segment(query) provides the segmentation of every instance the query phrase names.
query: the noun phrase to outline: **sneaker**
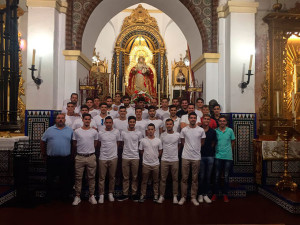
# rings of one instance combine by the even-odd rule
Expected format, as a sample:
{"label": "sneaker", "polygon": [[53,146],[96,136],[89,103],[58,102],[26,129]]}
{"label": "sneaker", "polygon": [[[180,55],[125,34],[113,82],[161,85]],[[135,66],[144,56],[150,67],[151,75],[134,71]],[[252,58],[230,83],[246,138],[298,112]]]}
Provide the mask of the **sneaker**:
{"label": "sneaker", "polygon": [[[204,201],[207,203],[212,203],[212,201],[206,194],[204,197]],[[199,200],[199,202],[200,202],[200,201]]]}
{"label": "sneaker", "polygon": [[116,199],[118,200],[116,201],[124,201],[128,199],[128,195],[122,195]]}
{"label": "sneaker", "polygon": [[80,197],[76,196],[74,199],[73,203],[71,204],[75,206],[79,204],[81,201]]}
{"label": "sneaker", "polygon": [[199,195],[198,197],[198,201],[199,203],[203,203],[203,195]]}
{"label": "sneaker", "polygon": [[114,202],[114,200],[113,193],[109,193],[109,197],[108,195],[109,199],[110,202]]}
{"label": "sneaker", "polygon": [[142,203],[146,200],[145,199],[144,195],[141,195],[139,201],[141,203]]}
{"label": "sneaker", "polygon": [[139,200],[139,199],[138,195],[134,195],[133,194],[132,199],[134,202],[138,202]]}
{"label": "sneaker", "polygon": [[224,195],[223,198],[224,202],[227,202],[225,203],[229,202],[228,196],[226,195]]}
{"label": "sneaker", "polygon": [[217,200],[217,196],[218,195],[214,194],[211,199],[211,201],[216,201]]}
{"label": "sneaker", "polygon": [[183,205],[185,202],[186,200],[183,196],[178,203],[178,205]]}
{"label": "sneaker", "polygon": [[157,202],[157,203],[161,203],[159,204],[163,203],[164,199],[164,197],[162,196],[160,196]]}
{"label": "sneaker", "polygon": [[93,195],[89,197],[89,202],[94,205],[98,203],[97,202],[94,195]]}
{"label": "sneaker", "polygon": [[104,202],[104,195],[100,195],[98,202],[99,204],[103,204]]}
{"label": "sneaker", "polygon": [[178,201],[177,196],[174,196],[173,199],[173,204],[178,204]]}
{"label": "sneaker", "polygon": [[197,198],[193,198],[192,200],[191,198],[191,202],[196,206],[199,206],[199,202],[195,199]]}
{"label": "sneaker", "polygon": [[154,202],[157,202],[158,200],[158,196],[156,194],[153,199]]}

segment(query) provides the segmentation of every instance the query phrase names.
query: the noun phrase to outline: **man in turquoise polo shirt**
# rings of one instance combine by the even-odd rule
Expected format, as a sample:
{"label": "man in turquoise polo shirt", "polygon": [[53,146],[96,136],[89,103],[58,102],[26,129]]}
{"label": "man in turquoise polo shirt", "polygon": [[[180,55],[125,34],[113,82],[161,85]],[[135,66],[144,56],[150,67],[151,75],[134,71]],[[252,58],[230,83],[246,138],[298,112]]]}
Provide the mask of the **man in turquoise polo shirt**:
{"label": "man in turquoise polo shirt", "polygon": [[216,148],[215,163],[215,172],[216,170],[215,178],[215,184],[214,195],[213,195],[211,200],[214,201],[217,199],[217,195],[219,194],[219,178],[221,173],[224,172],[224,179],[223,196],[224,202],[228,202],[229,176],[230,171],[232,166],[233,157],[232,150],[234,146],[235,140],[235,136],[233,131],[231,128],[227,127],[227,119],[225,116],[221,115],[218,120],[219,124],[219,126],[216,130],[217,142]]}
{"label": "man in turquoise polo shirt", "polygon": [[54,182],[56,177],[59,176],[60,198],[66,199],[68,196],[70,188],[71,166],[71,143],[73,132],[72,128],[65,125],[65,114],[58,114],[55,121],[55,125],[48,128],[43,135],[40,144],[42,157],[46,160],[47,168],[47,197],[51,200],[56,193],[54,191]]}

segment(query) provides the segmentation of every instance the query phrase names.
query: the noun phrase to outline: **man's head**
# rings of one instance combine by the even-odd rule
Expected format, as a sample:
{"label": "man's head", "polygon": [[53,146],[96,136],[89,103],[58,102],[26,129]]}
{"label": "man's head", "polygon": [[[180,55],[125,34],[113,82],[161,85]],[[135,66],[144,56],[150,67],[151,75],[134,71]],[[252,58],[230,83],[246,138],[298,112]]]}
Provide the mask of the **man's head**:
{"label": "man's head", "polygon": [[143,109],[144,109],[145,105],[145,99],[143,98],[139,98],[137,104],[137,106]]}
{"label": "man's head", "polygon": [[218,104],[214,106],[213,111],[215,116],[220,116],[221,108],[219,104]]}
{"label": "man's head", "polygon": [[175,117],[175,116],[177,112],[177,107],[174,105],[170,105],[169,107],[170,117]]}
{"label": "man's head", "polygon": [[227,120],[226,116],[222,115],[221,114],[218,120],[219,126],[221,128],[223,128],[227,126]]}
{"label": "man's head", "polygon": [[58,114],[56,117],[55,121],[56,127],[60,127],[61,128],[65,126],[65,120],[66,122],[65,118],[65,114]]}
{"label": "man's head", "polygon": [[111,97],[109,96],[107,97],[106,98],[106,103],[108,108],[110,108],[112,106],[112,102],[113,102]]}
{"label": "man's head", "polygon": [[210,120],[211,118],[209,114],[204,114],[202,118],[202,125],[205,126],[209,126]]}
{"label": "man's head", "polygon": [[123,99],[123,103],[126,108],[129,106],[130,102],[130,100],[131,100],[129,96],[124,96]]}
{"label": "man's head", "polygon": [[72,113],[70,114],[74,113],[75,107],[74,103],[72,102],[68,102],[67,105],[67,109],[68,113]]}
{"label": "man's head", "polygon": [[128,119],[128,125],[130,129],[136,128],[135,127],[136,121],[136,117],[132,116],[129,116]]}
{"label": "man's head", "polygon": [[173,98],[172,100],[172,104],[176,106],[178,109],[179,105],[179,101],[178,98]]}
{"label": "man's head", "polygon": [[91,115],[87,113],[86,113],[82,115],[82,120],[85,127],[89,127],[91,122]]}
{"label": "man's head", "polygon": [[197,114],[194,112],[192,112],[188,114],[188,118],[190,125],[194,126],[196,124],[197,118]]}
{"label": "man's head", "polygon": [[150,136],[154,136],[155,130],[155,125],[152,123],[150,123],[147,127],[147,135]]}
{"label": "man's head", "polygon": [[181,108],[186,111],[188,106],[188,100],[186,99],[182,99],[181,102]]}
{"label": "man's head", "polygon": [[78,94],[76,93],[72,93],[70,99],[70,101],[75,103],[76,105],[78,101]]}
{"label": "man's head", "polygon": [[190,103],[189,102],[187,109],[188,113],[194,112],[195,111],[195,107],[194,104]]}
{"label": "man's head", "polygon": [[142,117],[142,108],[136,107],[135,110],[135,114],[137,119],[141,119]]}
{"label": "man's head", "polygon": [[124,106],[120,106],[119,111],[120,118],[122,118],[122,119],[126,118],[127,110],[126,112],[126,107]]}
{"label": "man's head", "polygon": [[108,107],[106,102],[105,104],[104,102],[100,104],[100,110],[101,114],[105,115],[106,114],[107,114]]}
{"label": "man's head", "polygon": [[108,116],[105,118],[105,125],[108,130],[112,129],[113,124],[113,120],[112,117]]}
{"label": "man's head", "polygon": [[99,97],[95,97],[94,100],[94,106],[98,108],[99,108],[101,102]]}
{"label": "man's head", "polygon": [[157,99],[156,98],[152,98],[150,104],[152,106],[157,107],[158,103]]}
{"label": "man's head", "polygon": [[206,114],[210,114],[209,106],[207,105],[203,105],[202,110],[203,115]]}
{"label": "man's head", "polygon": [[161,100],[161,104],[162,108],[168,108],[169,100],[168,98],[164,98]]}
{"label": "man's head", "polygon": [[115,96],[115,103],[120,103],[121,101],[121,94],[120,93],[116,93]]}
{"label": "man's head", "polygon": [[197,109],[201,109],[203,107],[204,103],[204,99],[202,98],[197,98],[196,103]]}
{"label": "man's head", "polygon": [[93,98],[89,98],[91,97],[87,98],[86,99],[86,104],[89,108],[89,109],[93,108],[94,103]]}
{"label": "man's head", "polygon": [[165,122],[166,127],[168,132],[172,131],[174,126],[174,121],[171,119],[167,119]]}
{"label": "man's head", "polygon": [[156,114],[156,108],[153,106],[149,106],[148,110],[149,118],[154,118]]}
{"label": "man's head", "polygon": [[86,105],[82,105],[81,108],[80,113],[81,111],[81,115],[86,114],[89,112],[89,107]]}

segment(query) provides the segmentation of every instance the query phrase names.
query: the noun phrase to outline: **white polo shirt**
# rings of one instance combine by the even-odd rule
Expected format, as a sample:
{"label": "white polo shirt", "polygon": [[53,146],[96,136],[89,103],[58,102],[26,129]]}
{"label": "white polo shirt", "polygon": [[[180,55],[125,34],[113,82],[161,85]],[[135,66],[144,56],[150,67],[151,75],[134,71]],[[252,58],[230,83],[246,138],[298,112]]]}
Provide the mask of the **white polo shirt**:
{"label": "white polo shirt", "polygon": [[73,140],[76,140],[77,142],[77,153],[84,154],[88,154],[95,153],[94,141],[97,140],[98,140],[98,134],[96,130],[92,128],[85,130],[80,127],[81,128],[76,129],[73,134]]}
{"label": "white polo shirt", "polygon": [[172,133],[174,134],[170,134],[166,132],[165,132],[161,134],[161,138],[163,150],[162,159],[160,160],[172,162],[180,160],[178,158],[178,145],[180,142],[180,134],[177,132]]}
{"label": "white polo shirt", "polygon": [[120,134],[124,131],[128,129],[128,121],[127,119],[123,120],[121,120],[118,118],[117,118],[113,120],[113,124],[114,128],[118,129],[120,133]]}
{"label": "white polo shirt", "polygon": [[72,128],[73,124],[75,121],[75,120],[81,118],[78,116],[68,116],[66,113],[65,117],[66,121],[65,124],[68,126]]}
{"label": "white polo shirt", "polygon": [[[182,118],[177,117],[174,121],[173,119],[174,124],[173,131],[176,132],[180,132],[180,119]],[[163,120],[163,130],[167,131],[165,130],[167,130],[166,127],[166,121],[167,119],[171,119],[172,118],[167,118]]]}
{"label": "white polo shirt", "polygon": [[144,119],[148,119],[149,118],[148,109],[144,109],[142,112],[142,118]]}
{"label": "white polo shirt", "polygon": [[190,128],[190,126],[187,126],[183,128],[180,134],[180,138],[184,138],[185,140],[184,146],[182,154],[182,158],[192,160],[200,160],[201,158],[201,139],[206,137],[204,129],[198,126],[197,126],[194,128]]}
{"label": "white polo shirt", "polygon": [[95,121],[98,131],[99,131],[104,128],[105,128],[105,118],[110,115],[108,115],[103,118],[99,115],[96,116],[92,119]]}
{"label": "white polo shirt", "polygon": [[[82,127],[83,126],[83,122],[81,117],[79,117],[79,118],[75,120],[72,126],[72,129],[75,130]],[[92,128],[96,128],[97,130],[97,126],[94,120],[92,118],[91,120],[90,127]]]}
{"label": "white polo shirt", "polygon": [[159,150],[162,150],[162,143],[160,139],[159,138],[149,139],[147,136],[140,141],[139,150],[144,150],[143,157],[143,163],[147,165],[154,166],[159,165],[159,157],[158,159],[159,154]]}
{"label": "white polo shirt", "polygon": [[105,129],[101,129],[99,132],[99,140],[101,143],[100,151],[100,155],[99,159],[102,160],[110,160],[114,159],[118,157],[117,152],[118,152],[117,147],[117,141],[120,141],[120,133],[117,129],[113,129],[110,131],[106,131]]}
{"label": "white polo shirt", "polygon": [[157,110],[156,113],[156,117],[162,120],[163,120],[170,117],[170,113],[168,109],[166,111],[161,108]]}
{"label": "white polo shirt", "polygon": [[144,137],[143,136],[141,132],[137,130],[133,131],[128,131],[128,129],[121,133],[121,141],[124,141],[124,144],[122,156],[123,159],[139,159],[139,150],[138,148],[140,140]]}
{"label": "white polo shirt", "polygon": [[154,134],[156,138],[159,138],[160,136],[159,129],[163,127],[163,121],[159,119],[152,120],[148,119],[147,121],[147,125],[146,128],[147,130],[147,126],[151,123],[153,123],[155,126],[155,134]]}
{"label": "white polo shirt", "polygon": [[147,120],[143,120],[143,119],[139,121],[136,121],[136,125],[135,126],[136,130],[140,130],[138,131],[142,132],[143,137],[147,136],[145,134],[145,132],[147,128],[148,123]]}
{"label": "white polo shirt", "polygon": [[[184,115],[183,114],[180,120],[180,123],[184,122],[185,123],[188,125],[189,125],[188,114]],[[196,123],[201,122],[201,118],[198,116],[197,115]]]}

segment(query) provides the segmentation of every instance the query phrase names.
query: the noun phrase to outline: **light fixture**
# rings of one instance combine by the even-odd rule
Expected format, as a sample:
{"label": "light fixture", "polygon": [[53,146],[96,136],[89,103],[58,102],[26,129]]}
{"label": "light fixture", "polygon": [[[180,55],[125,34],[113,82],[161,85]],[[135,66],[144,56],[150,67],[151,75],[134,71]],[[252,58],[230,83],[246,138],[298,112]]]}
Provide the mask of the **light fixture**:
{"label": "light fixture", "polygon": [[186,54],[183,60],[185,65],[188,67],[190,64],[189,56],[188,51],[189,50],[186,50]]}

